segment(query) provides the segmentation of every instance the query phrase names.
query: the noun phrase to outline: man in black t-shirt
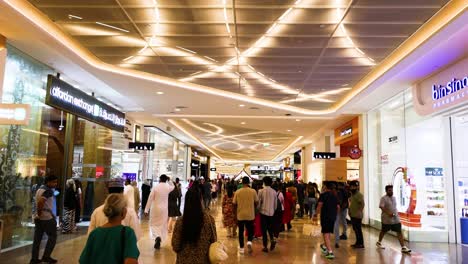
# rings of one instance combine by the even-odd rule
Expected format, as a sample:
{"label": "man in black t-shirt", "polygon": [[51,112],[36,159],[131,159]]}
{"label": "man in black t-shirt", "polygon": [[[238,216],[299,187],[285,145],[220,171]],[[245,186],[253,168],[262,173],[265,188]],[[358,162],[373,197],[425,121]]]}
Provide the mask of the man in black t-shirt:
{"label": "man in black t-shirt", "polygon": [[324,254],[327,259],[334,259],[334,256],[330,240],[331,234],[334,233],[334,226],[338,211],[339,207],[338,199],[336,195],[336,187],[335,183],[331,182],[324,182],[325,190],[320,196],[318,203],[316,214],[320,213],[320,218],[323,236],[324,240],[324,244],[321,244],[322,253]]}

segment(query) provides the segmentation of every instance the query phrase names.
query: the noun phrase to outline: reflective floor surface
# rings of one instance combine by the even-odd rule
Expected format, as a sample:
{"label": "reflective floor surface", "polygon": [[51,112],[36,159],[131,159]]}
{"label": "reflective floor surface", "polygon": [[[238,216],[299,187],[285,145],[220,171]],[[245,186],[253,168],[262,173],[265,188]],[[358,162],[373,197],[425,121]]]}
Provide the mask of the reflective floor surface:
{"label": "reflective floor surface", "polygon": [[[222,226],[220,209],[216,209],[212,211],[216,219],[219,239],[227,246],[230,257],[225,263],[341,263],[409,263],[413,264],[418,263],[468,263],[468,247],[444,243],[409,243],[410,248],[414,251],[411,255],[401,253],[397,240],[392,236],[387,236],[384,240],[385,250],[377,249],[375,245],[379,231],[368,228],[364,229],[366,248],[357,250],[350,247],[354,240],[353,231],[348,228],[349,240],[340,242],[340,248],[334,251],[336,257],[333,261],[325,259],[321,254],[319,246],[321,242],[321,238],[318,233],[319,229],[315,227],[312,236],[303,234],[303,225],[308,221],[304,219],[293,220],[293,230],[281,234],[277,248],[268,254],[261,252],[262,246],[261,238],[254,241],[254,251],[252,255],[239,255],[237,239],[228,238],[226,231]],[[175,263],[175,255],[166,241],[161,250],[157,251],[153,250],[153,242],[149,236],[147,220],[142,220],[142,226],[145,234],[138,244],[141,253],[139,263]],[[86,236],[80,236],[58,243],[53,253],[53,257],[58,259],[60,263],[77,263],[82,249],[86,241]],[[28,263],[30,258],[29,248],[0,254],[0,263]]]}

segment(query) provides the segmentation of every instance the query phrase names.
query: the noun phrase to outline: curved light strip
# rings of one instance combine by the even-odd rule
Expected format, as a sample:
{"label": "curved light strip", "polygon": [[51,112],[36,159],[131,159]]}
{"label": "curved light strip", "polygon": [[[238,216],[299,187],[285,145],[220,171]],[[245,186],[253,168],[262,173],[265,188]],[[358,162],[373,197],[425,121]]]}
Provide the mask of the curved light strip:
{"label": "curved light strip", "polygon": [[[339,94],[346,91],[348,91],[352,88],[339,88],[341,89],[332,90],[324,92],[317,94],[318,98],[315,99],[316,101],[331,102],[327,99],[322,98],[319,96],[326,96]],[[290,103],[297,102],[308,101],[311,99],[310,98],[302,94],[299,94],[297,98],[280,101],[280,103]]]}
{"label": "curved light strip", "polygon": [[290,148],[298,142],[304,137],[302,136],[300,136],[298,137],[285,148],[272,159],[272,161],[276,160],[279,157]]}
{"label": "curved light strip", "polygon": [[465,11],[466,6],[464,1],[450,1],[441,9],[409,38],[368,74],[358,82],[348,94],[337,103],[328,109],[320,110],[311,110],[278,103],[271,101],[250,97],[235,93],[220,90],[191,83],[186,83],[177,81],[170,78],[144,72],[127,69],[106,63],[98,59],[92,54],[78,43],[63,32],[51,21],[43,14],[32,6],[29,2],[16,0],[2,0],[10,7],[27,20],[42,30],[42,33],[59,42],[66,49],[93,68],[107,72],[113,73],[138,79],[176,87],[188,90],[222,97],[242,102],[250,103],[267,107],[305,115],[327,115],[335,113],[356,96],[401,61],[422,44]]}
{"label": "curved light strip", "polygon": [[222,160],[223,160],[218,154],[206,145],[200,140],[196,137],[190,133],[181,126],[178,123],[171,119],[168,119],[168,123],[169,122],[181,131],[187,135],[202,146],[210,152],[216,157]]}
{"label": "curved light strip", "polygon": [[214,135],[218,135],[223,133],[225,131],[222,128],[216,125],[208,123],[204,123],[205,125],[210,126],[216,129],[216,131],[210,134],[209,135],[209,136]]}

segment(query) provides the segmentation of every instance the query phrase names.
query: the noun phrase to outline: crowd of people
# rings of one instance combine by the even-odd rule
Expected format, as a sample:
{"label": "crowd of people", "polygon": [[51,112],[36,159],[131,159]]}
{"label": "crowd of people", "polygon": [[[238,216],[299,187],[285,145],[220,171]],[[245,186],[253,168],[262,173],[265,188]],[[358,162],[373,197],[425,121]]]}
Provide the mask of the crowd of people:
{"label": "crowd of people", "polygon": [[[362,227],[363,212],[365,206],[358,180],[346,183],[324,181],[320,191],[317,183],[285,182],[266,177],[259,181],[253,181],[248,177],[243,177],[240,181],[228,180],[206,180],[202,177],[190,180],[185,195],[183,212],[181,212],[183,192],[179,179],[172,181],[165,175],[161,175],[157,184],[149,188],[143,183],[141,199],[138,188],[128,180],[124,182],[119,177],[107,181],[108,196],[104,204],[96,208],[91,215],[87,243],[80,256],[79,263],[138,263],[139,253],[137,242],[142,237],[140,225],[140,202],[142,212],[149,217],[149,224],[151,235],[154,240],[154,249],[158,251],[163,243],[170,244],[177,255],[176,263],[210,263],[209,254],[210,246],[218,240],[217,231],[214,219],[210,212],[217,204],[218,197],[222,202],[222,222],[227,231],[228,238],[238,238],[240,254],[253,254],[253,240],[257,238],[262,240],[264,254],[274,251],[282,232],[290,232],[293,228],[292,219],[305,217],[307,223],[320,226],[324,241],[320,246],[325,259],[335,259],[334,250],[340,249],[340,240],[348,240],[348,222],[352,225],[356,240],[352,247],[356,249],[365,248]],[[31,263],[57,263],[51,256],[57,238],[56,217],[51,210],[53,191],[57,186],[57,177],[49,176],[45,178],[45,184],[38,188],[35,198],[36,202],[35,231]],[[393,191],[393,187],[390,185],[385,188],[386,193],[379,202],[382,213],[382,229],[376,247],[383,249],[382,239],[389,230],[396,232],[404,254],[412,251],[405,246]],[[72,232],[75,226],[75,217],[77,188],[73,179],[66,181],[62,232]],[[39,246],[44,232],[49,238],[42,259],[39,259]],[[169,233],[173,234],[169,243]]]}

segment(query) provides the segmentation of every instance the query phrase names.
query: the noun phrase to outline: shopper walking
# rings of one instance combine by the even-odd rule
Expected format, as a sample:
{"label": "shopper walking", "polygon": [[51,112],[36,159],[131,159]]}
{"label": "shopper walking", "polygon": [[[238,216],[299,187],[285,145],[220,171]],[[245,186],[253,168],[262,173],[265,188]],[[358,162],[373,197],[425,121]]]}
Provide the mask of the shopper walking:
{"label": "shopper walking", "polygon": [[283,230],[287,230],[290,231],[292,228],[291,221],[292,221],[295,210],[295,204],[294,200],[293,195],[289,190],[290,189],[283,189],[284,203],[283,220],[283,224],[287,226],[287,229],[284,229],[284,226],[283,226]]}
{"label": "shopper walking", "polygon": [[[88,228],[88,235],[90,235],[93,230],[99,227],[103,226],[108,222],[108,218],[104,211],[105,203],[94,210],[91,216],[90,224]],[[122,220],[122,224],[132,228],[138,240],[141,238],[141,234],[139,222],[138,217],[135,212],[132,208],[128,207],[124,219]],[[123,194],[124,188],[123,178],[114,178],[107,182],[108,191],[109,195],[112,194]]]}
{"label": "shopper walking", "polygon": [[334,225],[339,207],[338,200],[335,194],[333,194],[334,189],[336,188],[334,183],[330,182],[325,182],[324,185],[325,186],[324,191],[320,196],[318,203],[316,214],[320,214],[321,231],[323,235],[324,243],[320,245],[322,252],[327,259],[333,259],[335,258],[331,244],[331,235],[334,231]]}
{"label": "shopper walking", "polygon": [[277,204],[277,208],[275,209],[274,220],[274,233],[275,241],[278,242],[279,234],[283,229],[284,231],[283,214],[285,209],[284,204],[284,197],[282,191],[282,183],[278,183],[273,185],[274,190],[275,188],[276,194],[277,202],[279,205]]}
{"label": "shopper walking", "polygon": [[84,249],[81,254],[79,261],[80,264],[105,263],[115,263],[134,264],[138,263],[139,251],[137,247],[137,239],[134,230],[121,224],[125,218],[128,210],[133,210],[127,208],[127,199],[121,194],[114,193],[109,195],[106,199],[103,209],[103,211],[108,220],[104,225],[93,230],[90,234]]}
{"label": "shopper walking", "polygon": [[159,182],[152,190],[149,197],[145,210],[147,216],[150,211],[150,219],[149,223],[152,236],[155,240],[154,249],[160,249],[162,242],[167,238],[168,228],[168,206],[169,194],[174,188],[173,184],[168,184],[168,177],[164,174],[159,177]]}
{"label": "shopper walking", "polygon": [[306,190],[307,194],[308,203],[309,209],[309,217],[311,220],[314,215],[316,210],[317,202],[318,188],[316,183],[309,183]]}
{"label": "shopper walking", "polygon": [[[81,220],[81,213],[83,206],[82,186],[82,185],[78,178],[74,177],[74,180],[76,188],[75,213],[75,223],[79,223]],[[76,230],[76,225],[75,228]]]}
{"label": "shopper walking", "polygon": [[212,180],[211,185],[211,200],[213,204],[216,204],[218,195],[218,185],[216,181],[217,180]]}
{"label": "shopper walking", "polygon": [[123,194],[124,196],[127,200],[127,206],[132,209],[135,210],[135,203],[134,199],[135,197],[134,193],[134,189],[131,183],[130,179],[126,179],[125,182],[124,192]]}
{"label": "shopper walking", "polygon": [[411,249],[410,249],[405,245],[404,240],[402,233],[402,228],[400,220],[398,215],[398,211],[396,205],[396,199],[393,195],[393,186],[388,184],[385,188],[386,194],[381,198],[379,207],[382,211],[381,217],[382,225],[382,229],[379,235],[379,239],[376,244],[378,248],[385,249],[385,248],[381,243],[386,233],[390,230],[396,232],[401,248],[402,253],[411,253]]}
{"label": "shopper walking", "polygon": [[302,218],[304,215],[305,207],[304,209],[305,203],[304,205],[305,197],[305,186],[302,180],[300,180],[296,183],[297,195],[298,199],[297,201],[299,206],[299,210],[297,214],[298,217]]}
{"label": "shopper walking", "polygon": [[350,184],[351,195],[350,202],[349,210],[349,214],[351,218],[351,221],[356,238],[356,243],[351,246],[357,248],[364,248],[364,243],[362,230],[362,226],[363,212],[365,204],[363,195],[359,190],[359,181],[352,181]]}
{"label": "shopper walking", "polygon": [[190,188],[185,195],[185,203],[183,216],[177,220],[172,239],[172,248],[177,254],[176,264],[205,264],[210,263],[209,258],[209,249],[211,244],[217,241],[217,236],[215,222],[213,217],[207,211],[203,209],[202,203],[203,201],[202,194],[198,188]]}
{"label": "shopper walking", "polygon": [[150,179],[146,179],[148,180],[144,181],[141,187],[141,191],[142,195],[141,204],[142,211],[144,211],[146,207],[147,203],[152,187],[152,180]]}
{"label": "shopper walking", "polygon": [[75,183],[73,179],[68,179],[66,182],[66,187],[64,201],[64,211],[62,223],[62,233],[71,233],[75,228],[75,220],[76,198],[76,188]]}
{"label": "shopper walking", "polygon": [[224,195],[222,204],[223,222],[225,228],[227,228],[228,237],[236,237],[237,233],[236,228],[237,230],[237,223],[235,210],[233,202],[234,192],[233,187],[229,186],[226,190],[226,194]]}
{"label": "shopper walking", "polygon": [[[53,259],[51,255],[56,243],[57,235],[57,227],[56,216],[52,213],[54,198],[54,188],[56,188],[58,183],[57,177],[53,175],[50,175],[45,178],[45,183],[37,190],[35,195],[36,199],[36,213],[34,216],[35,229],[34,227],[34,236],[32,248],[32,257],[30,263],[57,263],[57,260]],[[48,236],[47,242],[42,259],[38,259],[40,246],[44,233]]]}
{"label": "shopper walking", "polygon": [[204,208],[206,209],[210,209],[211,197],[211,184],[210,182],[205,180],[204,177],[201,177],[200,180],[203,197],[204,204]]}
{"label": "shopper walking", "polygon": [[169,193],[168,202],[168,212],[169,222],[168,229],[171,234],[173,230],[173,227],[177,219],[177,218],[181,216],[180,208],[181,198],[181,191],[176,183],[174,181],[174,189]]}
{"label": "shopper walking", "polygon": [[240,245],[239,253],[244,255],[244,232],[245,228],[247,229],[248,239],[247,245],[249,254],[253,253],[252,252],[252,245],[254,230],[255,208],[258,202],[258,198],[256,193],[254,189],[249,186],[250,181],[249,177],[246,176],[242,178],[242,183],[243,187],[235,192],[233,203],[236,207],[238,223],[239,231],[239,247]]}
{"label": "shopper walking", "polygon": [[[336,184],[339,186],[336,190],[336,195],[338,199],[338,202],[340,206],[335,222],[334,231],[335,244],[335,248],[339,248],[339,243],[340,239],[346,240],[347,239],[346,232],[347,226],[346,219],[348,211],[348,197],[344,189],[344,182],[340,182]],[[341,224],[343,227],[343,235],[340,235],[340,228]]]}
{"label": "shopper walking", "polygon": [[[274,229],[273,231],[274,223],[274,218],[275,210],[277,206],[277,198],[276,191],[271,188],[272,182],[272,178],[267,176],[263,178],[265,188],[259,190],[258,197],[258,205],[261,221],[262,232],[263,242],[263,252],[268,253],[269,250],[272,251],[274,250],[276,245],[276,241],[274,237]],[[270,238],[270,248],[268,251],[268,238],[267,233]]]}
{"label": "shopper walking", "polygon": [[136,181],[132,181],[131,184],[134,190],[134,208],[137,215],[138,217],[140,206],[140,192],[138,188],[138,185]]}

